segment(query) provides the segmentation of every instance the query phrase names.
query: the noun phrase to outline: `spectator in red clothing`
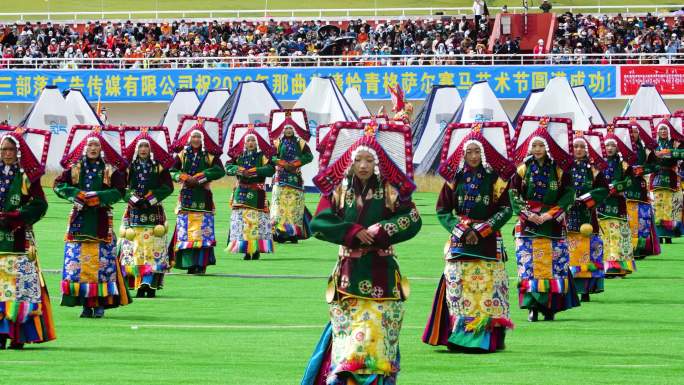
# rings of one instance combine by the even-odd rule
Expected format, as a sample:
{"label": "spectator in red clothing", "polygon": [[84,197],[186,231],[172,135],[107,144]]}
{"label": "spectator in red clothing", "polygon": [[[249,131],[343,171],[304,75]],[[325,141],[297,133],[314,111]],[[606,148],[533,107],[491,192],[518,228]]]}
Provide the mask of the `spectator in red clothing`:
{"label": "spectator in red clothing", "polygon": [[543,39],[539,39],[537,45],[534,46],[533,53],[535,58],[534,59],[534,63],[537,64],[543,64],[546,52],[545,44]]}

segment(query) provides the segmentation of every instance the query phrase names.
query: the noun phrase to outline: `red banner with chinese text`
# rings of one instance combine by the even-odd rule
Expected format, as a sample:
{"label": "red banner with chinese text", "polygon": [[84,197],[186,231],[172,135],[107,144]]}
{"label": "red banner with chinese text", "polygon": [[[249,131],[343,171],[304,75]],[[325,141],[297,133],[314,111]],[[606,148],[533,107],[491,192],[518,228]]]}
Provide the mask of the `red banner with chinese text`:
{"label": "red banner with chinese text", "polygon": [[621,96],[628,96],[635,95],[641,84],[654,84],[661,95],[684,95],[684,65],[641,65],[637,66],[627,65],[622,65],[620,68],[620,88]]}

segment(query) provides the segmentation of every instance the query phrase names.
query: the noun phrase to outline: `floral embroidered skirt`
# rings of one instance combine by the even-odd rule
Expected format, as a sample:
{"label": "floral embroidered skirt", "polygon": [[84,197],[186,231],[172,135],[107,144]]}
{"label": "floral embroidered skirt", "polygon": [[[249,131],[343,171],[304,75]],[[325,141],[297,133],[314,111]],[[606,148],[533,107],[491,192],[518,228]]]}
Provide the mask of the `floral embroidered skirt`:
{"label": "floral embroidered skirt", "polygon": [[305,200],[305,194],[303,190],[291,187],[274,185],[272,195],[271,219],[275,233],[278,236],[289,238],[294,236],[298,239],[308,239],[310,232],[308,222],[305,217],[306,213]]}
{"label": "floral embroidered skirt", "polygon": [[397,375],[400,369],[399,336],[403,320],[404,308],[402,301],[378,301],[355,297],[332,302],[329,307],[332,330],[332,342],[330,354],[330,362],[327,372],[327,384],[335,384],[370,383],[374,380],[366,381],[374,377],[383,380],[378,382],[386,385],[395,383]]}
{"label": "floral embroidered skirt", "polygon": [[254,209],[248,208],[233,208],[231,216],[231,220],[228,237],[228,251],[234,253],[245,253],[252,254],[257,252],[264,253],[273,253],[272,228],[271,221],[268,213]]}
{"label": "floral embroidered skirt", "polygon": [[519,304],[521,308],[538,310],[549,313],[555,313],[579,306],[579,300],[569,267],[569,257],[567,241],[563,238],[534,237],[516,236],[516,253],[519,282],[518,286]]}
{"label": "floral embroidered skirt", "polygon": [[496,260],[472,259],[453,259],[447,260],[443,274],[437,289],[431,313],[423,337],[423,342],[432,345],[442,345],[453,347],[472,348],[491,352],[504,349],[505,329],[513,327],[510,317],[508,295],[508,280],[504,263]]}
{"label": "floral embroidered skirt", "polygon": [[62,298],[61,306],[77,306],[113,308],[130,304],[130,300],[120,267],[120,263],[116,254],[116,238],[112,235],[112,242],[84,241],[80,242],[70,241],[65,242],[65,253],[61,286]]}
{"label": "floral embroidered skirt", "polygon": [[576,289],[579,294],[599,293],[604,291],[603,242],[601,238],[598,234],[593,234],[588,237],[576,232],[569,232],[567,237],[570,260],[569,264],[571,272],[573,276]]}
{"label": "floral embroidered skirt", "polygon": [[650,203],[633,200],[627,200],[627,213],[631,236],[634,257],[641,257],[653,255],[659,255],[661,250],[660,245],[655,226],[653,206]]}
{"label": "floral embroidered skirt", "polygon": [[625,220],[614,218],[607,218],[598,220],[603,234],[604,250],[604,271],[606,276],[624,276],[631,273],[636,270],[633,254],[631,234],[628,222]]}
{"label": "floral embroidered skirt", "polygon": [[26,254],[6,253],[0,253],[0,335],[8,338],[17,343],[40,343],[50,341],[56,338],[49,295],[44,283],[35,254],[35,249]]}
{"label": "floral embroidered skirt", "polygon": [[162,288],[164,275],[170,268],[167,242],[166,229],[161,237],[154,234],[154,227],[129,227],[134,232],[134,236],[132,240],[122,237],[119,244],[119,250],[123,273],[129,289],[137,289],[144,285],[154,289],[158,289]]}
{"label": "floral embroidered skirt", "polygon": [[216,245],[214,223],[214,214],[211,212],[180,210],[177,215],[176,226],[169,249],[169,257],[176,268],[186,270],[192,268],[204,268],[209,265],[215,265],[216,261],[214,253],[214,248]]}
{"label": "floral embroidered skirt", "polygon": [[651,199],[654,203],[655,221],[656,230],[659,237],[679,237],[682,233],[682,190],[675,191],[667,188],[656,188],[650,192]]}

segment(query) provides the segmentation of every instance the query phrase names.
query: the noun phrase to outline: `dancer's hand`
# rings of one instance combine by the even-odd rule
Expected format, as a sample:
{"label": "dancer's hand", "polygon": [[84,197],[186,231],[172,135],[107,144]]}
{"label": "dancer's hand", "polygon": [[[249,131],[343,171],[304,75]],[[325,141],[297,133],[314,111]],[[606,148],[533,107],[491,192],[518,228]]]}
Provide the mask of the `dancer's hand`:
{"label": "dancer's hand", "polygon": [[365,229],[363,229],[356,233],[355,237],[360,240],[362,244],[367,245],[371,245],[374,241],[374,237]]}

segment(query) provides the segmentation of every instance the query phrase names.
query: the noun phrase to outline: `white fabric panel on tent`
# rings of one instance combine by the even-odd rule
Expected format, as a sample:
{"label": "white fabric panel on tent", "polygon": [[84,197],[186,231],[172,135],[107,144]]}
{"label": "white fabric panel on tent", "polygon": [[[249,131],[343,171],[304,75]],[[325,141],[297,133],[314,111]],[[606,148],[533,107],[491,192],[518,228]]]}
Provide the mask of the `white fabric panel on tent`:
{"label": "white fabric panel on tent", "polygon": [[633,98],[629,100],[621,116],[631,117],[653,115],[657,115],[670,114],[670,111],[654,85],[642,84]]}
{"label": "white fabric panel on tent", "polygon": [[588,131],[591,125],[589,120],[582,109],[566,77],[557,77],[551,79],[534,106],[526,115],[556,117],[562,117],[572,119],[573,124],[572,129],[582,131]]}
{"label": "white fabric panel on tent", "polygon": [[345,89],[344,94],[345,99],[346,99],[357,117],[363,117],[370,116],[371,114],[367,106],[364,101],[363,101],[357,88],[353,87],[349,87]]}
{"label": "white fabric panel on tent", "polygon": [[423,123],[423,130],[416,147],[414,137],[414,153],[413,160],[414,164],[421,164],[432,146],[440,146],[439,139],[448,124],[458,109],[462,102],[461,98],[456,87],[440,87],[430,94],[425,103],[427,107],[422,107],[428,109],[426,119]]}
{"label": "white fabric panel on tent", "polygon": [[80,89],[68,89],[64,95],[67,104],[78,120],[79,124],[94,125],[102,126],[103,124],[96,112],[85,97]]}
{"label": "white fabric panel on tent", "polygon": [[488,82],[484,81],[472,85],[453,122],[456,123],[470,123],[486,121],[493,122],[506,122],[509,127],[509,137],[514,137],[514,128],[508,116],[490,86]]}
{"label": "white fabric panel on tent", "polygon": [[202,100],[201,104],[197,108],[193,115],[199,116],[212,117],[217,117],[221,109],[232,95],[228,89],[212,89],[214,90],[209,90]]}
{"label": "white fabric panel on tent", "polygon": [[585,115],[590,121],[591,124],[599,125],[603,125],[607,123],[605,119],[593,100],[589,94],[585,86],[581,85],[572,87],[573,92],[581,108]]}
{"label": "white fabric panel on tent", "polygon": [[517,126],[518,120],[521,116],[530,115],[531,110],[535,107],[543,93],[543,89],[532,89],[526,98],[512,123]]}
{"label": "white fabric panel on tent", "polygon": [[162,117],[159,124],[161,126],[167,127],[170,137],[173,139],[182,116],[187,115],[193,115],[200,105],[200,100],[194,89],[180,89],[175,91],[174,95],[168,105],[167,108]]}
{"label": "white fabric panel on tent", "polygon": [[271,110],[281,109],[281,106],[269,88],[266,82],[262,81],[247,81],[243,82],[239,82],[230,98],[226,102],[220,111],[218,117],[223,120],[224,149],[224,153],[228,151],[230,135],[230,130],[233,124],[249,124],[268,123],[270,116]]}
{"label": "white fabric panel on tent", "polygon": [[46,169],[54,171],[62,169],[60,163],[71,127],[80,123],[72,109],[67,104],[65,99],[59,89],[53,86],[49,86],[44,88],[34,104],[30,107],[25,116],[19,125],[25,127],[42,129],[50,131],[52,135],[47,161]]}
{"label": "white fabric panel on tent", "polygon": [[321,125],[326,125],[340,121],[357,121],[358,119],[349,103],[344,96],[335,82],[332,78],[313,77],[305,90],[294,105],[294,108],[302,108],[306,110],[310,129],[315,132],[317,127]]}

